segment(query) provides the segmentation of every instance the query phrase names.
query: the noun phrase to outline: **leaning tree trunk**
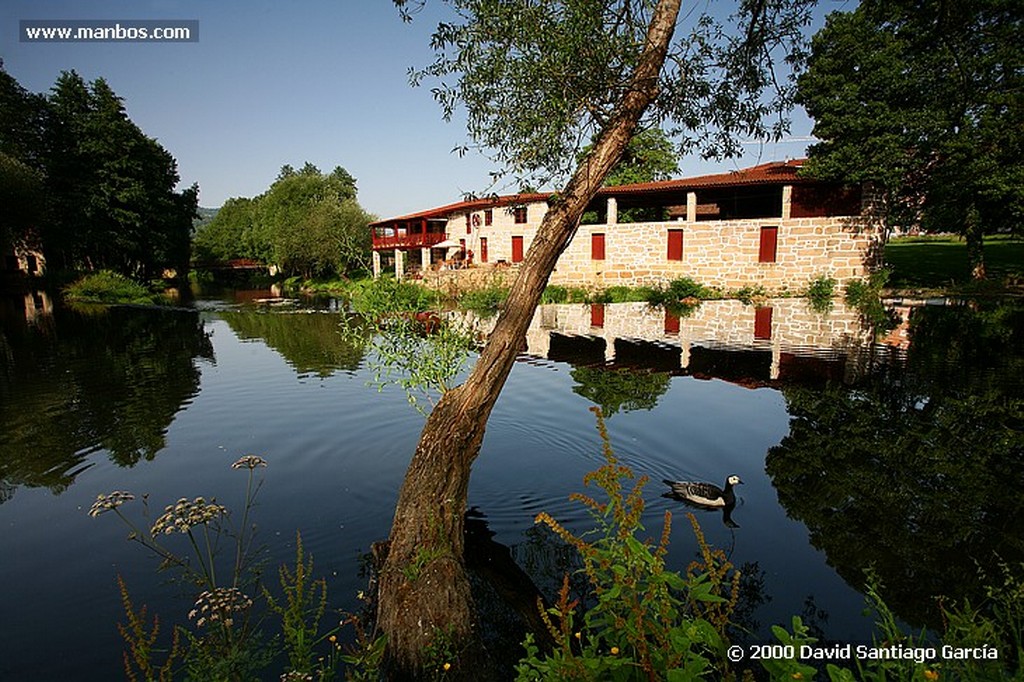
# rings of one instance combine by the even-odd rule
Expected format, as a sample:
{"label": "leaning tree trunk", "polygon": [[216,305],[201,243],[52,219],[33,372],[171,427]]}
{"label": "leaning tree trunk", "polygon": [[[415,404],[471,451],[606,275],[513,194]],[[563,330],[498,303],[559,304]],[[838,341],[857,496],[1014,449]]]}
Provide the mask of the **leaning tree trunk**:
{"label": "leaning tree trunk", "polygon": [[[644,51],[631,79],[631,86],[591,151],[577,169],[562,193],[553,199],[516,278],[497,324],[466,382],[445,394],[429,416],[401,488],[389,541],[389,549],[379,580],[378,627],[387,637],[387,662],[392,679],[418,678],[430,673],[429,666],[451,663],[447,676],[454,679],[479,679],[481,655],[474,627],[475,618],[463,556],[464,517],[471,464],[479,453],[489,415],[519,352],[524,348],[526,331],[557,259],[570,242],[585,209],[624,150],[643,113],[657,94],[658,77],[670,44],[681,0],[659,0],[648,29]],[[447,648],[455,653],[455,661],[431,660],[431,653]]]}

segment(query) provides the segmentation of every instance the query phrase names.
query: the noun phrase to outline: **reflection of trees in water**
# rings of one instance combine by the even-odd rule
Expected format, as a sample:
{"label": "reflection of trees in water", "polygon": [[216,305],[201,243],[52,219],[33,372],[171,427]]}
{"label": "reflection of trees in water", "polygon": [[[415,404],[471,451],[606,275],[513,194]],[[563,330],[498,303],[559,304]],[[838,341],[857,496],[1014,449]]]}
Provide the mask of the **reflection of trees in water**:
{"label": "reflection of trees in water", "polygon": [[199,371],[194,361],[197,357],[213,358],[212,346],[197,312],[118,308],[87,314],[61,311],[49,333],[32,326],[14,331],[8,338],[9,352],[0,381],[0,478],[9,498],[17,486],[46,487],[58,494],[72,483],[79,472],[90,466],[88,456],[100,448],[109,451],[112,460],[122,466],[132,466],[142,459],[152,459],[165,444],[165,432],[177,412],[199,389]]}
{"label": "reflection of trees in water", "polygon": [[992,575],[999,557],[1014,563],[1024,560],[1024,429],[1024,327],[1019,306],[1001,306],[994,309],[951,308],[918,310],[912,318],[910,351],[905,368],[890,367],[853,389],[833,386],[821,391],[795,387],[784,389],[791,420],[789,435],[767,455],[766,468],[788,513],[808,525],[812,543],[826,552],[830,563],[852,586],[863,588],[865,568],[874,566],[883,584],[882,596],[898,615],[914,624],[941,625],[934,597],[975,597],[981,592],[980,570]]}
{"label": "reflection of trees in water", "polygon": [[571,375],[577,384],[572,390],[579,395],[589,400],[601,408],[604,415],[609,417],[620,411],[652,410],[656,407],[659,399],[668,391],[670,384],[670,374],[639,369],[630,369],[580,366],[571,369]]}
{"label": "reflection of trees in water", "polygon": [[340,314],[324,313],[278,313],[247,311],[224,311],[219,314],[229,325],[238,337],[245,340],[260,339],[277,352],[301,375],[312,374],[322,378],[328,377],[339,371],[353,372],[358,369],[365,353],[367,338],[353,334],[343,334],[341,326],[342,318]]}

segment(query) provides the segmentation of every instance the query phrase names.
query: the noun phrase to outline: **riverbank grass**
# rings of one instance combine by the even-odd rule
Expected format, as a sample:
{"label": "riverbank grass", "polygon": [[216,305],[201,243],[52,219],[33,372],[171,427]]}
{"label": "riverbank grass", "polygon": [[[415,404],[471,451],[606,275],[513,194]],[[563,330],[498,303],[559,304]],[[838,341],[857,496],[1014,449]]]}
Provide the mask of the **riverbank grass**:
{"label": "riverbank grass", "polygon": [[[965,241],[957,236],[945,235],[926,235],[909,237],[897,237],[890,240],[885,248],[885,260],[893,272],[888,286],[895,289],[920,289],[946,291],[951,293],[976,289],[979,285],[971,281]],[[985,289],[1004,289],[1024,286],[1024,239],[1005,235],[987,237],[983,246],[988,278]]]}
{"label": "riverbank grass", "polygon": [[101,270],[84,276],[67,286],[64,290],[65,299],[72,302],[110,305],[119,304],[154,305],[166,302],[162,295],[152,292],[149,288],[122,275],[111,271]]}

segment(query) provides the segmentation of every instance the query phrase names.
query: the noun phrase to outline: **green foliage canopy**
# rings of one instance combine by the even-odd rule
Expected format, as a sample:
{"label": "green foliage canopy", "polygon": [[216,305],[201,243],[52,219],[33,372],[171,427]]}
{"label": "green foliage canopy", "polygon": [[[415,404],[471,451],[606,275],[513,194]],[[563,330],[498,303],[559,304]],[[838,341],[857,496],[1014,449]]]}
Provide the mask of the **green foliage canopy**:
{"label": "green foliage canopy", "polygon": [[0,203],[4,208],[0,218],[0,251],[8,251],[14,248],[38,248],[38,223],[42,217],[44,168],[41,154],[45,148],[43,136],[46,119],[46,100],[42,96],[28,92],[12,77],[0,67]]}
{"label": "green foliage canopy", "polygon": [[[566,178],[575,165],[578,151],[608,125],[630,84],[630,76],[642,52],[654,4],[643,0],[563,0],[556,2],[496,2],[492,0],[446,0],[456,19],[438,24],[432,41],[437,57],[431,65],[412,72],[412,83],[435,82],[431,91],[449,120],[461,106],[465,109],[468,131],[475,145],[489,153],[503,171],[535,186]],[[684,152],[719,157],[739,154],[739,135],[767,138],[784,134],[788,125],[783,115],[793,98],[793,83],[776,75],[772,65],[780,58],[796,60],[801,56],[800,30],[807,21],[811,3],[803,0],[779,0],[769,2],[737,3],[734,16],[721,21],[722,11],[694,11],[681,19],[659,77],[658,95],[641,124],[642,128],[663,127]],[[394,0],[408,10],[420,3],[410,0]],[[773,90],[773,97],[762,97],[764,90]]]}
{"label": "green foliage canopy", "polygon": [[3,246],[20,245],[43,249],[51,268],[78,269],[109,269],[141,279],[158,276],[165,267],[185,271],[189,260],[189,240],[198,197],[197,186],[176,192],[179,176],[174,158],[153,139],[146,136],[127,116],[122,101],[102,78],[89,83],[73,71],[61,73],[48,97],[28,93],[11,76],[0,69],[0,185],[5,207],[12,207],[0,224]]}
{"label": "green foliage canopy", "polygon": [[[605,179],[604,186],[612,186],[666,180],[679,172],[678,159],[675,146],[661,128],[650,128],[638,132],[628,143],[621,158]],[[628,208],[621,211],[618,216],[619,222],[635,222],[663,220],[665,211],[661,206],[653,208]],[[581,222],[585,224],[602,222],[605,218],[600,217],[599,212],[592,210],[585,212]],[[581,161],[592,148],[592,144],[584,148],[577,159]]]}
{"label": "green foliage canopy", "polygon": [[48,261],[66,268],[94,269],[106,268],[143,279],[159,275],[164,267],[186,270],[189,258],[189,238],[198,198],[198,187],[175,193],[179,178],[174,158],[154,140],[148,137],[127,117],[122,101],[102,78],[88,84],[74,71],[61,73],[49,98],[51,114],[46,155],[47,186],[54,196],[43,239]]}
{"label": "green foliage canopy", "polygon": [[267,191],[254,199],[230,198],[211,222],[198,230],[195,238],[196,258],[202,262],[249,258],[268,264],[278,265],[285,273],[309,277],[350,272],[365,268],[370,248],[369,224],[374,218],[360,207],[356,199],[356,180],[340,165],[329,174],[324,174],[308,161],[298,172],[290,165],[283,166],[276,180]]}
{"label": "green foliage canopy", "polygon": [[651,128],[639,132],[630,140],[620,160],[605,179],[604,186],[611,186],[667,180],[679,172],[678,159],[673,143],[660,128]]}
{"label": "green foliage canopy", "polygon": [[799,98],[815,121],[814,134],[823,141],[811,147],[807,171],[817,177],[854,183],[871,182],[881,193],[886,217],[892,225],[961,233],[967,238],[975,277],[984,274],[981,250],[982,234],[1004,229],[1019,231],[1024,212],[1024,47],[1024,13],[1020,4],[1001,0],[975,0],[952,4],[932,0],[914,3],[897,0],[869,0],[848,13],[833,13],[814,39],[807,72],[799,78]]}

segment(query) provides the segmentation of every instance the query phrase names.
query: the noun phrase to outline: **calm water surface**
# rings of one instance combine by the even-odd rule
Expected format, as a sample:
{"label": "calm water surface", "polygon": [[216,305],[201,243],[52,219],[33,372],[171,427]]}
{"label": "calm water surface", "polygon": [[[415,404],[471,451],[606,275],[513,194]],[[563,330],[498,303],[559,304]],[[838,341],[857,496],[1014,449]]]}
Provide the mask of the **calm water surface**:
{"label": "calm water surface", "polygon": [[[917,627],[938,624],[933,595],[969,593],[978,586],[978,566],[993,567],[995,550],[1007,560],[1022,560],[1024,315],[1019,305],[902,307],[899,312],[910,320],[879,345],[861,328],[856,314],[839,305],[826,317],[809,312],[804,301],[775,301],[769,314],[732,302],[708,303],[683,321],[640,305],[549,306],[538,312],[524,353],[495,408],[472,480],[469,502],[540,585],[557,583],[557,543],[533,528],[533,517],[543,509],[576,530],[588,527],[585,513],[567,498],[603,460],[590,406],[601,405],[619,459],[653,480],[646,490],[648,531],[657,536],[664,510],[685,511],[662,494],[661,478],[721,481],[732,472],[744,479],[731,529],[714,513],[699,514],[708,538],[750,576],[742,617],[759,639],[771,625],[801,613],[834,641],[869,640],[872,622],[862,614],[863,570],[874,564],[900,617]],[[292,559],[296,530],[328,583],[331,608],[357,610],[361,559],[371,543],[386,536],[399,486],[424,421],[399,391],[370,388],[365,349],[340,336],[338,312],[202,301],[192,310],[114,309],[105,314],[72,312],[33,297],[5,300],[0,323],[0,571],[0,679],[121,679],[117,574],[125,578],[137,605],[146,604],[167,622],[183,622],[192,601],[169,585],[112,514],[93,519],[86,513],[98,494],[121,489],[147,495],[155,511],[181,497],[207,496],[240,511],[246,476],[229,466],[241,454],[256,452],[269,460],[254,517],[273,566]],[[680,570],[694,557],[695,542],[682,519],[675,525],[669,563]],[[140,519],[140,500],[123,510]]]}

